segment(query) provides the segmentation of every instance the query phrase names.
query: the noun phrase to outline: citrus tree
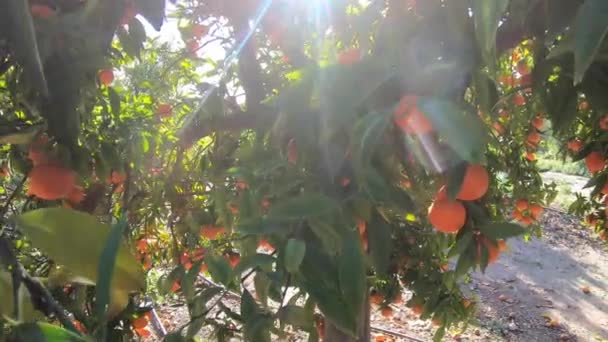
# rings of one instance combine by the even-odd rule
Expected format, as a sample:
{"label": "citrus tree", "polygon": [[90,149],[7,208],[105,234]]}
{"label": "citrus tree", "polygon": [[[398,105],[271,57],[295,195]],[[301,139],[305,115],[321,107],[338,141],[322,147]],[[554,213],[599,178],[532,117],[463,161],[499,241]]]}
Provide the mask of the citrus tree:
{"label": "citrus tree", "polygon": [[[1,334],[20,340],[37,338],[82,340],[86,334],[107,341],[147,336],[150,305],[145,293],[171,293],[184,299],[192,319],[165,337],[168,341],[191,339],[204,327],[212,328],[219,341],[235,336],[256,342],[290,334],[286,326],[306,332],[311,340],[368,341],[370,309],[392,316],[392,305],[403,305],[437,325],[436,340],[451,327],[466,323],[475,311],[472,300],[463,296],[458,282],[472,270],[484,269],[497,260],[511,237],[542,233],[537,220],[556,193],[553,185],[543,184],[535,164],[543,135],[552,134],[563,143],[562,154],[576,160],[585,159],[594,189],[591,198],[579,197],[571,208],[604,236],[606,181],[605,169],[607,117],[604,35],[608,26],[608,5],[602,0],[571,1],[477,0],[376,1],[184,0],[166,5],[164,0],[48,1],[4,0],[0,5],[0,92],[3,223],[0,233]],[[178,27],[183,43],[148,39],[145,31],[158,30],[167,20]],[[239,293],[240,308],[230,307],[223,302],[230,291]],[[412,298],[402,299],[402,287],[411,291]]]}

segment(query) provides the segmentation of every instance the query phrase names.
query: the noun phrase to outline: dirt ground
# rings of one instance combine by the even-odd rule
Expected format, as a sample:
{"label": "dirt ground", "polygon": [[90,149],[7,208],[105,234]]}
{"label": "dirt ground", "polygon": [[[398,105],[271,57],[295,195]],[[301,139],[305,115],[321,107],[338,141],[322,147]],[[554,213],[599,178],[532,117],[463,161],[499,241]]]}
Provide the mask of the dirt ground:
{"label": "dirt ground", "polygon": [[[444,341],[608,341],[608,255],[606,248],[590,230],[582,226],[576,218],[555,210],[547,210],[543,217],[544,235],[541,239],[533,238],[527,242],[522,238],[510,239],[508,250],[483,274],[474,272],[470,282],[462,284],[464,290],[474,297],[478,307],[477,322],[464,332],[453,330],[445,337]],[[394,306],[395,316],[391,319],[386,319],[377,312],[372,312],[372,326],[412,337],[420,341],[431,341],[433,331],[430,322],[417,320],[407,308]],[[159,314],[168,331],[187,321],[187,312],[183,306],[165,306],[158,307]],[[387,333],[375,331],[373,340],[382,341],[414,341]],[[294,335],[287,340],[296,341],[306,340],[302,335]],[[202,341],[210,340],[203,332]]]}

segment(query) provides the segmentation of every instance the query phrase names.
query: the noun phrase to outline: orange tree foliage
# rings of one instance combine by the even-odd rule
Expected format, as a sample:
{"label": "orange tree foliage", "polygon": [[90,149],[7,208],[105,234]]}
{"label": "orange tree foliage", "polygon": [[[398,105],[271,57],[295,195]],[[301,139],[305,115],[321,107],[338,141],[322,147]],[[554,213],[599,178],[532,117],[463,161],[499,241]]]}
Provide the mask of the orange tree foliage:
{"label": "orange tree foliage", "polygon": [[[322,326],[356,337],[367,323],[360,318],[371,300],[388,317],[391,305],[405,306],[438,324],[437,340],[450,328],[468,320],[475,308],[459,289],[458,280],[475,268],[483,270],[498,258],[509,237],[541,233],[537,218],[555,194],[553,185],[543,185],[537,169],[535,151],[543,148],[542,135],[553,134],[563,142],[563,155],[585,160],[591,174],[592,197],[577,199],[570,210],[588,216],[587,222],[604,235],[606,182],[607,80],[604,55],[608,7],[605,1],[443,0],[407,1],[177,0],[166,10],[164,0],[30,0],[4,0],[0,5],[0,133],[4,200],[0,250],[1,332],[23,339],[39,334],[76,339],[84,333],[103,339],[150,335],[145,291],[176,294],[185,300],[192,320],[169,335],[168,340],[191,339],[204,325],[214,328],[219,341],[235,335],[251,341],[269,341],[271,335],[284,336],[286,324],[305,331],[313,341],[324,333]],[[159,30],[169,12],[184,42],[163,43],[147,39],[144,23]],[[241,293],[241,307],[235,311],[222,303],[227,290]],[[402,287],[412,291],[412,297],[402,303]],[[214,284],[198,281],[201,274],[214,280]],[[16,284],[23,284],[25,295],[17,295]],[[296,294],[288,301],[286,287]],[[161,274],[156,285],[149,280]]]}

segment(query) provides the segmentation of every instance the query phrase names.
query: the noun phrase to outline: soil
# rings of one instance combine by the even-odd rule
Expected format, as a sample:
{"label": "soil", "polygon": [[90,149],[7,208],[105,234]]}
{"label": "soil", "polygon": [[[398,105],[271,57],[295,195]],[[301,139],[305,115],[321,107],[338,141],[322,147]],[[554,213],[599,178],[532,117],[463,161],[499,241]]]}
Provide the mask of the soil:
{"label": "soil", "polygon": [[[484,274],[477,272],[472,275],[469,282],[462,284],[463,289],[477,302],[477,322],[464,331],[451,330],[443,340],[452,341],[608,341],[608,254],[605,246],[591,230],[581,225],[579,219],[555,209],[548,209],[543,215],[544,236],[526,241],[522,238],[509,239],[509,246],[496,263],[489,266]],[[434,332],[431,322],[418,320],[406,307],[393,306],[395,315],[390,319],[382,317],[377,310],[372,309],[372,326],[377,328],[412,337],[420,341],[430,341]],[[158,310],[162,322],[169,331],[188,321],[187,309],[180,304],[159,306]],[[390,333],[380,332],[375,329],[372,341],[414,341]],[[282,340],[295,341],[305,341],[303,334],[293,334]],[[209,330],[203,330],[200,336],[204,341],[210,340]],[[238,298],[233,298],[228,306],[238,308]]]}

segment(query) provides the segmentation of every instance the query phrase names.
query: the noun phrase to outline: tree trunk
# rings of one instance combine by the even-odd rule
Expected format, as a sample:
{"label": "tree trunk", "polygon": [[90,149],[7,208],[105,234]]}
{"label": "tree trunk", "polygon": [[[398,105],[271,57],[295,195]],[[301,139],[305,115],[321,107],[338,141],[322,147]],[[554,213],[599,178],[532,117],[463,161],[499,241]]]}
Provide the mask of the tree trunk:
{"label": "tree trunk", "polygon": [[326,320],[325,329],[325,336],[324,341],[329,342],[370,342],[371,337],[370,320],[370,312],[371,308],[368,295],[366,294],[363,306],[364,306],[358,320],[358,325],[359,329],[357,339],[343,332],[330,322]]}

